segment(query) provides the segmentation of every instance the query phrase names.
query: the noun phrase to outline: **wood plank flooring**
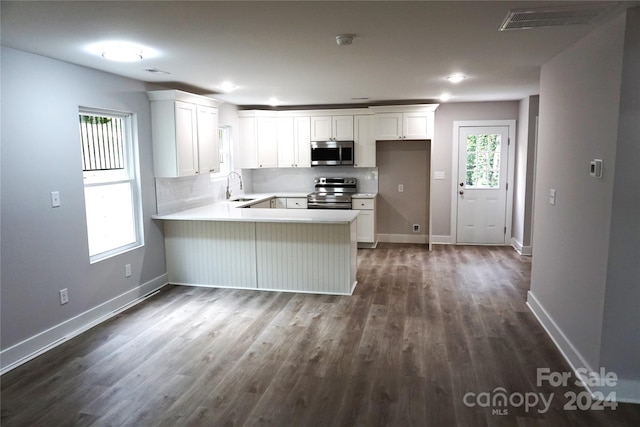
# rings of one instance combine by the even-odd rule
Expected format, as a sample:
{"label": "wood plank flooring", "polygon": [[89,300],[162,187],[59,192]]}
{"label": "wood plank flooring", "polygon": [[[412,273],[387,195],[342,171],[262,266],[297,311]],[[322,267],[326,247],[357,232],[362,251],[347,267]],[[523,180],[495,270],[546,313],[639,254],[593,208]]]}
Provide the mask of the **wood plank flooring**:
{"label": "wood plank flooring", "polygon": [[[438,246],[431,253],[422,245],[382,244],[375,250],[358,250],[358,285],[352,297],[167,286],[157,295],[1,377],[2,426],[482,426],[640,426],[640,405],[620,404],[615,411],[564,411],[565,391],[583,391],[575,386],[555,388],[536,386],[536,367],[547,367],[558,372],[571,371],[525,304],[530,274],[530,258],[518,256],[511,248]],[[492,414],[492,407],[468,406],[463,399],[466,393],[490,392],[501,386],[508,393],[555,393],[550,410],[541,414],[537,408],[507,407],[507,415]]]}

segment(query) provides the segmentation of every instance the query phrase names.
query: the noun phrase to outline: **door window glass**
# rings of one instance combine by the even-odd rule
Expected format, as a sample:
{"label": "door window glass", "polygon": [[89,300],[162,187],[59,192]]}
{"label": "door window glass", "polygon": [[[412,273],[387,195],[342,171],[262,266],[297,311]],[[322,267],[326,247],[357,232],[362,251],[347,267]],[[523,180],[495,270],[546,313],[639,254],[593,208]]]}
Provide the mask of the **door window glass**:
{"label": "door window glass", "polygon": [[484,188],[495,189],[499,187],[500,169],[500,160],[501,138],[501,134],[480,134],[467,136],[466,157],[466,172],[465,185],[467,189],[478,188]]}

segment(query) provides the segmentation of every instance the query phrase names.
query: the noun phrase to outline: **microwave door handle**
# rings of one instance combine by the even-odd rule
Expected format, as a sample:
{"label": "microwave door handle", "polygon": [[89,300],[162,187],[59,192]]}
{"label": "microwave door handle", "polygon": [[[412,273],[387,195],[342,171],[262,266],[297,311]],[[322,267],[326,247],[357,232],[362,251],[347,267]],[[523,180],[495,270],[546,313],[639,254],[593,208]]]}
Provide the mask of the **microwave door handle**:
{"label": "microwave door handle", "polygon": [[342,164],[343,157],[342,152],[342,145],[339,145],[337,146],[338,150],[338,164]]}

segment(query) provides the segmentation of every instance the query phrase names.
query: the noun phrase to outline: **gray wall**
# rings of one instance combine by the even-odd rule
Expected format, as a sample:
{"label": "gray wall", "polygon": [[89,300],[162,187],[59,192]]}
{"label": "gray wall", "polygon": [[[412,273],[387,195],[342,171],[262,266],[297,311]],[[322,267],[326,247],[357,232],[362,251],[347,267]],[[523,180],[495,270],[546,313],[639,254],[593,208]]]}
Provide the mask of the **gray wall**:
{"label": "gray wall", "polygon": [[[592,370],[604,365],[629,381],[640,379],[639,349],[638,246],[638,97],[638,37],[640,26],[637,8],[631,16],[626,28],[628,46],[623,54],[625,27],[624,15],[616,18],[595,30],[543,66],[541,74],[540,113],[536,176],[531,294],[529,300],[540,305],[552,332],[565,348],[574,364],[585,364]],[[602,179],[589,177],[589,161],[595,158],[604,159],[604,175]],[[552,206],[548,201],[550,189],[557,189],[556,205]],[[623,57],[625,62],[625,77],[622,81]],[[621,83],[623,96],[621,109]]]}
{"label": "gray wall", "polygon": [[611,218],[608,265],[607,270],[602,347],[600,364],[614,370],[621,378],[640,381],[640,227],[638,223],[640,216],[640,46],[640,7],[629,11],[626,23],[619,123],[615,159],[614,185]]}
{"label": "gray wall", "polygon": [[[150,108],[143,83],[3,47],[1,53],[2,114],[1,205],[1,270],[2,274],[1,323],[1,346],[3,350],[69,320],[127,292],[135,294],[140,285],[160,280],[166,272],[163,239],[160,226],[149,218],[155,211],[155,199],[150,132]],[[144,247],[94,264],[89,264],[78,126],[78,106],[94,107],[132,112],[137,115],[144,221]],[[50,205],[50,191],[59,190],[62,206],[54,209]],[[60,305],[58,290],[68,288],[69,304]],[[132,277],[124,278],[124,264],[132,264]]]}
{"label": "gray wall", "polygon": [[531,248],[532,218],[535,154],[536,119],[539,111],[539,95],[534,95],[521,100],[519,104],[519,111],[515,161],[515,176],[514,191],[512,237],[519,249],[525,248],[527,253],[530,254]]}
{"label": "gray wall", "polygon": [[501,120],[518,119],[519,111],[519,105],[518,101],[500,102],[447,103],[441,104],[435,112],[435,134],[431,147],[432,165],[431,178],[436,171],[445,171],[445,180],[433,180],[431,199],[432,207],[432,235],[437,236],[447,236],[455,239],[455,236],[451,236],[451,207],[452,185],[451,176],[452,172],[453,128],[453,121],[480,120]]}
{"label": "gray wall", "polygon": [[[429,151],[430,141],[379,141],[376,145],[376,156],[379,175],[379,196],[377,200],[377,234],[428,236],[429,232],[429,208],[428,204],[429,196],[429,167],[430,155]],[[420,224],[420,232],[416,233],[412,231],[412,224]],[[398,184],[404,185],[404,192],[398,192]],[[423,240],[428,242],[428,237]]]}

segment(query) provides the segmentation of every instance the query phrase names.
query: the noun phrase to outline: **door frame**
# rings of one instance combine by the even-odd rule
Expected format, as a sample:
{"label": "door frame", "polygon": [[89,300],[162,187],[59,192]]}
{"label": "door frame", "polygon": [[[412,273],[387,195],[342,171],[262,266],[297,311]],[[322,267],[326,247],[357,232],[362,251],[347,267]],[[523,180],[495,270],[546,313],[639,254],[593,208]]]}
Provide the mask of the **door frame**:
{"label": "door frame", "polygon": [[458,192],[459,158],[458,160],[459,148],[459,138],[460,128],[465,127],[480,127],[503,126],[508,127],[508,153],[506,203],[505,221],[506,231],[503,245],[507,246],[511,244],[513,208],[514,173],[515,165],[516,123],[516,119],[510,120],[489,120],[457,121],[453,121],[451,189],[451,216],[450,220],[451,240],[453,244],[457,244],[457,219],[458,197],[456,196]]}

